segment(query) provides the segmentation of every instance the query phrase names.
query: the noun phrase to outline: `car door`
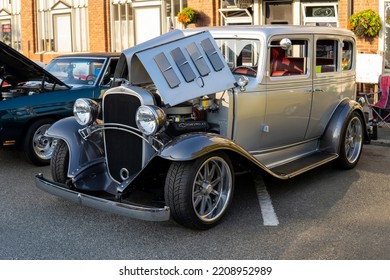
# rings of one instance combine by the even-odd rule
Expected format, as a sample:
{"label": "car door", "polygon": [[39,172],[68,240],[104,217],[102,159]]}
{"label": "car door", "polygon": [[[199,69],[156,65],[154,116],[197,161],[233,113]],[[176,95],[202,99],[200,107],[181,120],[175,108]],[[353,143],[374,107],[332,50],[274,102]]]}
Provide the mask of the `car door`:
{"label": "car door", "polygon": [[313,89],[312,111],[308,128],[306,139],[316,138],[321,136],[325,129],[333,112],[343,97],[343,79],[340,60],[341,56],[340,51],[342,42],[337,37],[328,35],[314,35],[314,57],[313,62],[314,66]]}
{"label": "car door", "polygon": [[[261,140],[259,143],[261,149],[288,145],[299,142],[304,140],[308,125],[311,108],[312,94],[312,78],[310,66],[312,36],[304,35],[294,35],[292,36],[284,36],[289,38],[292,42],[292,47],[288,50],[283,50],[279,47],[270,47],[268,53],[269,61],[268,65],[267,86],[266,110]],[[272,39],[271,46],[276,46],[283,37],[276,37]]]}

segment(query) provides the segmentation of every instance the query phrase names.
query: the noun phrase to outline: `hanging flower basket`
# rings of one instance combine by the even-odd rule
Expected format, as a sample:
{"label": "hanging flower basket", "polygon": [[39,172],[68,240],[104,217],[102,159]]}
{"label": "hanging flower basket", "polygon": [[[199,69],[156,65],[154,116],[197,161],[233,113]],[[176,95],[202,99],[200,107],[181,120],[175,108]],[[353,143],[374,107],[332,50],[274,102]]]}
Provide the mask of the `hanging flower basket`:
{"label": "hanging flower basket", "polygon": [[359,37],[374,37],[378,35],[380,30],[382,26],[380,18],[378,14],[372,10],[368,9],[354,14],[349,18],[348,23],[348,28],[352,31]]}
{"label": "hanging flower basket", "polygon": [[198,15],[198,13],[193,9],[189,7],[185,8],[183,10],[178,13],[178,21],[186,26],[189,24],[194,23],[196,22]]}

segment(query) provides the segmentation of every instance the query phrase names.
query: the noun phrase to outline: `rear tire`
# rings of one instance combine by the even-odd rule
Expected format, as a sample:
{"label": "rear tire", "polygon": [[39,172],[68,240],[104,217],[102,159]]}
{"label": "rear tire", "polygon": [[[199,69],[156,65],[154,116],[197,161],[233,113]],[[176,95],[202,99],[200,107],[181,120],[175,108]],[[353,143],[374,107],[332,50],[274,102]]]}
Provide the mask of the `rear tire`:
{"label": "rear tire", "polygon": [[68,175],[69,157],[69,150],[67,145],[65,141],[59,139],[58,138],[56,147],[54,149],[52,157],[50,166],[51,168],[52,179],[56,182],[63,184],[65,184],[68,179],[67,173]]}
{"label": "rear tire", "polygon": [[231,162],[225,153],[220,152],[207,155],[193,161],[185,162],[172,162],[168,172],[165,184],[165,199],[167,204],[170,208],[173,219],[180,224],[187,227],[204,230],[212,227],[219,223],[222,218],[225,214],[232,200],[234,187],[234,174]]}
{"label": "rear tire", "polygon": [[345,169],[351,169],[355,167],[358,162],[361,155],[363,144],[363,122],[362,118],[358,112],[352,112],[347,121],[344,129],[341,136],[340,148],[339,154],[339,158],[335,161],[338,168]]}

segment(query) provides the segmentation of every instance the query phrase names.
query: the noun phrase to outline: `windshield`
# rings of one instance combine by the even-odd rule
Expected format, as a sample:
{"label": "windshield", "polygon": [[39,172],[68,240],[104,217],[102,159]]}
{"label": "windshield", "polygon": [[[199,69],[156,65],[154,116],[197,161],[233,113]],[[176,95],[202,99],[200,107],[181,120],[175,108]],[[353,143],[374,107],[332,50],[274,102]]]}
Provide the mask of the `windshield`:
{"label": "windshield", "polygon": [[71,58],[61,58],[52,60],[46,67],[45,69],[65,83],[69,85],[95,85],[97,79],[103,66],[105,59],[85,58],[77,58],[73,57]]}
{"label": "windshield", "polygon": [[258,40],[250,39],[216,39],[216,42],[221,52],[225,58],[225,60],[230,69],[232,70],[237,67],[243,66],[247,66],[256,69],[258,65],[259,54],[260,50],[260,43]]}

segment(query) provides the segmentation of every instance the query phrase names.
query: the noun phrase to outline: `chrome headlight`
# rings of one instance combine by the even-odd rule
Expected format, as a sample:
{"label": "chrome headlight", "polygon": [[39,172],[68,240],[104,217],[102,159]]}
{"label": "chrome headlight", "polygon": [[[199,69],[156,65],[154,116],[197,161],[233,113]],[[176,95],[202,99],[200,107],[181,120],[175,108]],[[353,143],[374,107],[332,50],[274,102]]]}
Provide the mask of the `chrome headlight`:
{"label": "chrome headlight", "polygon": [[164,111],[160,108],[156,106],[150,105],[143,105],[138,108],[136,115],[136,123],[138,127],[142,133],[149,136],[150,135],[157,133],[163,127],[166,122],[166,115]]}
{"label": "chrome headlight", "polygon": [[100,107],[99,105],[95,100],[81,98],[76,100],[74,104],[73,111],[76,121],[81,125],[89,125],[93,123],[98,117],[100,111]]}

